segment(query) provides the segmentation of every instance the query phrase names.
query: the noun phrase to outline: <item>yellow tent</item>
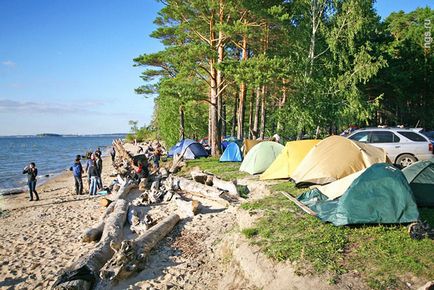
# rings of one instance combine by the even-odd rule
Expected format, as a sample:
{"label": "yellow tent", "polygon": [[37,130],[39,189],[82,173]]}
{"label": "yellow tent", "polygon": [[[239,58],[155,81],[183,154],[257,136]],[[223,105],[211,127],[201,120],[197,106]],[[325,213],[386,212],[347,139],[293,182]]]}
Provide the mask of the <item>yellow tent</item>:
{"label": "yellow tent", "polygon": [[245,157],[247,153],[257,144],[263,141],[261,140],[255,140],[245,139],[243,143],[243,154]]}
{"label": "yellow tent", "polygon": [[321,141],[310,151],[292,174],[291,178],[296,182],[297,186],[302,186],[312,184],[324,184],[329,183],[366,168],[376,163],[386,162],[390,162],[384,150],[367,144],[355,141],[339,136],[331,136]]}
{"label": "yellow tent", "polygon": [[261,180],[280,179],[290,178],[290,176],[307,154],[315,145],[322,140],[301,140],[295,141],[287,142],[285,147],[276,159],[260,177]]}

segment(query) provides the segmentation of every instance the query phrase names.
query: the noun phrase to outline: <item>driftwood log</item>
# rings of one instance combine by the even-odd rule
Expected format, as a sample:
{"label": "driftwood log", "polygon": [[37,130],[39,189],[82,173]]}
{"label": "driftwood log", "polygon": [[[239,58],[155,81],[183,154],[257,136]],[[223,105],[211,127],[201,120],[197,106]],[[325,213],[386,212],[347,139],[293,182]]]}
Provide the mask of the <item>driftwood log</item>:
{"label": "driftwood log", "polygon": [[111,288],[111,283],[115,284],[120,280],[126,279],[133,274],[143,270],[146,258],[148,254],[157,244],[160,241],[170,232],[180,219],[179,214],[172,214],[161,221],[147,231],[136,239],[123,241],[119,249],[113,257],[106,264],[101,271],[101,282],[95,289],[107,289]]}
{"label": "driftwood log", "polygon": [[179,189],[186,192],[197,193],[198,193],[206,197],[217,199],[220,198],[222,191],[214,187],[208,186],[183,177],[173,176],[171,177],[172,187],[172,188],[177,189]]}
{"label": "driftwood log", "polygon": [[239,197],[239,193],[236,186],[235,182],[231,181],[226,181],[218,178],[214,176],[212,180],[213,182],[213,186],[219,189],[226,191],[230,194],[234,196]]}
{"label": "driftwood log", "polygon": [[107,217],[113,212],[115,205],[117,200],[121,199],[125,199],[130,190],[134,188],[134,184],[127,180],[120,188],[118,192],[112,197],[110,205],[106,209],[104,213],[101,217],[98,223],[94,226],[85,230],[85,231],[81,237],[82,242],[88,242],[97,241],[101,238],[106,222]]}
{"label": "driftwood log", "polygon": [[100,270],[104,265],[114,254],[113,245],[120,245],[123,238],[123,228],[127,216],[128,202],[124,200],[118,200],[114,206],[113,212],[109,215],[105,224],[101,239],[94,249],[74,263],[58,278],[54,285],[53,289],[91,289],[99,279],[98,274]]}
{"label": "driftwood log", "polygon": [[207,173],[195,168],[190,173],[191,176],[193,180],[199,183],[215,187],[223,191],[227,191],[229,194],[234,196],[239,197],[238,188],[237,190],[236,183],[232,181],[227,181],[220,179],[214,175],[209,173]]}

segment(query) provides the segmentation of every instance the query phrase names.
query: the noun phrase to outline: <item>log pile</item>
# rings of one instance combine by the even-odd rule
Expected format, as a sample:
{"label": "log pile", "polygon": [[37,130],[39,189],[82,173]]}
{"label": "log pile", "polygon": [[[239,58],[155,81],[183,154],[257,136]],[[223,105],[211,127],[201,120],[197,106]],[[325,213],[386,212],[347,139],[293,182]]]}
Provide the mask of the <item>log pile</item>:
{"label": "log pile", "polygon": [[[212,175],[196,171],[192,176],[193,180],[171,174],[177,171],[185,164],[181,156],[174,161],[172,166],[168,171],[164,168],[145,179],[133,181],[130,177],[131,171],[135,169],[134,156],[125,149],[120,140],[116,140],[112,143],[116,151],[116,159],[113,165],[117,171],[117,183],[120,187],[100,201],[105,210],[98,222],[92,227],[85,230],[81,237],[82,242],[96,242],[95,247],[89,252],[76,261],[61,273],[54,285],[53,289],[108,289],[121,280],[129,277],[135,273],[144,269],[147,255],[175,226],[181,218],[191,217],[198,213],[201,204],[195,197],[199,197],[214,201],[227,206],[232,202],[238,202],[238,194],[236,184],[219,179]],[[168,216],[155,219],[139,210],[153,204],[170,202],[176,205],[177,210]],[[133,198],[130,192],[139,186],[141,194]],[[124,234],[126,230],[137,237],[126,241]],[[194,197],[190,199],[185,197],[186,192]]]}

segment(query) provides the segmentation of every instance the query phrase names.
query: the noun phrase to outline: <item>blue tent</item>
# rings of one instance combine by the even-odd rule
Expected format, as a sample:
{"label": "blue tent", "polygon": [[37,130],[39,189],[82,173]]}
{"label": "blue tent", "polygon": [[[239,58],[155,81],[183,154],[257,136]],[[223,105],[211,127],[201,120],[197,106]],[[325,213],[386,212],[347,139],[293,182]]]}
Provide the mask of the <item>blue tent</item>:
{"label": "blue tent", "polygon": [[235,137],[229,136],[231,137],[226,137],[221,143],[221,147],[222,151],[225,151],[228,145],[233,142],[237,143],[240,147],[242,146],[243,142],[242,140],[238,139]]}
{"label": "blue tent", "polygon": [[242,160],[242,154],[240,148],[238,144],[234,142],[230,142],[227,146],[226,149],[220,159],[220,162],[241,162]]}
{"label": "blue tent", "polygon": [[172,157],[178,154],[182,154],[185,160],[186,159],[193,159],[203,157],[208,157],[208,154],[204,148],[201,144],[193,140],[189,139],[184,139],[179,142],[174,146],[170,148],[168,155],[168,157]]}

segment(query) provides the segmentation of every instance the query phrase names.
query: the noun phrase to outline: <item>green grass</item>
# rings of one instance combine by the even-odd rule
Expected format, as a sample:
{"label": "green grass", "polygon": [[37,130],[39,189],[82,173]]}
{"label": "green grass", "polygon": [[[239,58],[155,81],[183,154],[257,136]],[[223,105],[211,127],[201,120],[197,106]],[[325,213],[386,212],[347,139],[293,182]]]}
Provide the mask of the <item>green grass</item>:
{"label": "green grass", "polygon": [[291,195],[295,197],[307,190],[305,189],[296,188],[294,183],[292,182],[282,182],[271,186],[270,189],[273,192],[284,191],[291,194]]}
{"label": "green grass", "polygon": [[215,157],[208,158],[203,158],[192,160],[187,161],[187,166],[181,169],[180,175],[187,175],[190,170],[194,167],[200,167],[204,171],[209,172],[215,175],[224,180],[229,180],[227,181],[233,180],[247,176],[248,174],[244,172],[239,172],[240,162],[219,162],[219,159]]}
{"label": "green grass", "polygon": [[[243,234],[254,244],[258,245],[267,256],[278,261],[291,261],[295,263],[296,270],[299,274],[322,273],[327,272],[330,276],[330,283],[336,282],[341,274],[350,271],[359,273],[367,284],[374,289],[401,288],[406,287],[405,283],[414,276],[425,282],[434,278],[434,244],[432,240],[425,239],[420,241],[412,240],[407,233],[407,227],[402,225],[384,226],[337,227],[330,224],[323,223],[318,219],[304,213],[283,195],[275,193],[271,196],[244,204],[240,208],[253,212],[261,211],[263,214],[253,228],[243,230]],[[295,189],[290,183],[284,183],[271,186],[273,191],[288,189],[295,197],[304,190]],[[421,218],[433,223],[434,209],[421,209]]]}

